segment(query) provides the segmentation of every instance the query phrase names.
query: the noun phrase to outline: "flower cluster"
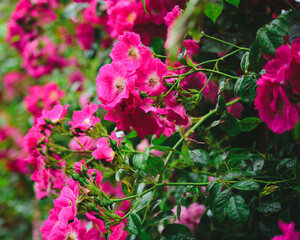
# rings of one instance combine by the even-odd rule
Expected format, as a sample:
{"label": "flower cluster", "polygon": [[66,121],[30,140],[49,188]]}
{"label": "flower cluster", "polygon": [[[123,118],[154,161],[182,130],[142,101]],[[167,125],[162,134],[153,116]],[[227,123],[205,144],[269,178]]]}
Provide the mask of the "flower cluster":
{"label": "flower cluster", "polygon": [[254,102],[256,108],[262,121],[266,122],[267,126],[275,133],[280,134],[295,127],[296,123],[298,122],[300,109],[299,99],[300,95],[300,40],[299,38],[290,45],[286,44],[279,47],[276,51],[275,58],[267,63],[264,68],[265,72],[257,82],[257,96]]}
{"label": "flower cluster", "polygon": [[[165,64],[158,59],[152,58],[149,48],[142,45],[139,35],[134,33],[128,32],[119,37],[119,41],[115,43],[114,47],[110,55],[113,60],[111,64],[108,64],[100,68],[97,78],[97,89],[98,97],[102,107],[109,112],[105,115],[105,119],[115,122],[119,130],[125,130],[129,132],[131,126],[137,133],[142,138],[153,133],[159,136],[162,134],[169,136],[175,131],[175,126],[174,122],[179,125],[188,125],[188,119],[184,107],[176,102],[176,94],[174,90],[167,94],[168,89],[164,86],[163,77],[168,74],[168,70]],[[166,97],[165,107],[157,106],[160,97]]]}
{"label": "flower cluster", "polygon": [[32,115],[36,118],[40,117],[43,109],[47,109],[47,110],[51,109],[56,102],[58,100],[62,98],[65,94],[65,92],[59,89],[59,87],[56,83],[52,82],[41,86],[37,85],[29,88],[29,95],[25,97],[24,101],[27,109]]}
{"label": "flower cluster", "polygon": [[[99,240],[108,239],[121,240],[126,239],[127,233],[124,229],[127,220],[121,218],[125,215],[121,212],[116,211],[115,214],[120,220],[119,224],[115,225],[110,228],[110,234],[109,238],[106,238],[108,232],[105,226],[104,218],[106,213],[105,211],[95,205],[96,202],[103,207],[103,204],[99,197],[101,195],[106,196],[106,194],[102,188],[102,184],[108,192],[115,191],[111,185],[106,185],[102,183],[103,178],[101,173],[97,170],[93,169],[87,169],[83,161],[74,164],[75,172],[72,177],[78,179],[78,181],[71,179],[66,179],[66,186],[64,186],[58,198],[53,201],[54,205],[54,208],[50,210],[50,214],[48,220],[44,221],[41,231],[45,240],[50,239],[88,239]],[[91,196],[97,193],[92,203],[86,200],[81,196],[88,194]],[[86,220],[79,220],[77,217],[84,214]],[[93,225],[88,230],[86,226],[91,223]]]}
{"label": "flower cluster", "polygon": [[20,0],[11,16],[11,18],[7,26],[8,28],[8,32],[6,36],[6,41],[8,42],[19,51],[23,59],[22,67],[27,70],[28,73],[31,77],[38,78],[50,73],[55,68],[63,68],[68,64],[67,60],[62,57],[58,46],[47,37],[42,35],[42,30],[45,24],[48,24],[56,20],[57,16],[54,10],[59,6],[58,1],[54,0]]}

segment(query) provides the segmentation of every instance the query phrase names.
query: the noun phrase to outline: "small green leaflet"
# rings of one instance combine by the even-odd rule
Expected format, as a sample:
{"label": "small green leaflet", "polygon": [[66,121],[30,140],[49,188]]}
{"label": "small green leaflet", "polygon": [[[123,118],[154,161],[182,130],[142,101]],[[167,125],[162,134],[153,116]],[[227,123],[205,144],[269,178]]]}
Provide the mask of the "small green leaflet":
{"label": "small green leaflet", "polygon": [[214,22],[216,22],[217,19],[222,12],[223,8],[223,0],[208,0],[206,5],[205,12],[204,10],[205,15],[209,18]]}
{"label": "small green leaflet", "polygon": [[224,0],[227,2],[237,7],[238,7],[238,6],[240,2],[240,0]]}

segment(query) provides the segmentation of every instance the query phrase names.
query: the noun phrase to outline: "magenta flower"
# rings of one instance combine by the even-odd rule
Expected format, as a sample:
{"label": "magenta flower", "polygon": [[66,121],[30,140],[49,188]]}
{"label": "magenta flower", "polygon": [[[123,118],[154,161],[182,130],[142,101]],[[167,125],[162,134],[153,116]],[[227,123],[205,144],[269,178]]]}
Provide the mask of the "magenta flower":
{"label": "magenta flower", "polygon": [[174,95],[174,91],[172,91],[165,97],[166,109],[168,110],[167,117],[168,121],[175,121],[176,124],[179,125],[187,126],[189,124],[189,120],[186,114],[186,111],[184,107],[180,104],[176,102],[176,96]]}
{"label": "magenta flower", "polygon": [[77,90],[77,91],[81,91],[83,90],[83,86],[85,78],[85,76],[79,71],[75,71],[71,73],[68,76],[69,81],[72,87],[73,84],[77,84],[78,85]]}
{"label": "magenta flower", "polygon": [[68,187],[64,187],[61,192],[59,197],[53,201],[55,210],[56,209],[58,209],[58,216],[59,224],[64,227],[67,226],[68,222],[76,217],[77,211],[76,202],[78,195],[74,195],[76,194]]}
{"label": "magenta flower", "polygon": [[137,84],[139,90],[142,91],[146,92],[149,96],[157,96],[161,94],[165,91],[165,87],[163,86],[162,77],[167,74],[168,70],[166,66],[158,59],[154,58],[149,61],[149,63],[147,69],[143,70],[137,70],[137,75],[136,86]]}
{"label": "magenta flower", "polygon": [[168,26],[166,27],[170,27],[178,17],[182,15],[181,11],[180,10],[178,5],[174,6],[174,7],[171,12],[168,12],[164,18],[165,24]]}
{"label": "magenta flower", "polygon": [[55,106],[50,110],[43,109],[45,110],[42,111],[42,115],[38,120],[37,118],[37,123],[40,124],[44,125],[45,123],[44,119],[48,119],[49,120],[53,123],[57,123],[59,120],[63,119],[66,114],[67,114],[67,110],[69,106],[69,104],[62,106],[60,102],[58,101],[57,101]]}
{"label": "magenta flower", "polygon": [[257,82],[257,96],[254,102],[256,110],[257,108],[262,121],[266,122],[267,126],[275,133],[280,134],[295,127],[299,118],[300,105],[295,99],[299,98],[300,88],[299,79],[300,55],[300,40],[298,37],[291,46],[285,45],[280,46],[276,51],[275,58],[267,63],[264,68],[266,72]]}
{"label": "magenta flower", "polygon": [[59,55],[58,49],[54,42],[45,36],[41,37],[36,39],[26,45],[22,53],[23,62],[22,63],[22,67],[27,70],[28,74],[34,78],[38,78],[44,75],[51,73],[54,68],[60,68],[66,67],[68,63],[66,59]]}
{"label": "magenta flower", "polygon": [[[87,136],[80,136],[72,139],[69,144],[69,148],[74,151],[85,151],[95,150],[96,148],[96,142],[97,140],[91,137]],[[82,147],[83,145],[84,149]]]}
{"label": "magenta flower", "polygon": [[87,50],[91,48],[94,41],[94,33],[95,29],[89,24],[83,23],[81,23],[77,26],[76,31],[76,36],[78,40],[78,42],[80,46],[83,50]]}
{"label": "magenta flower", "polygon": [[100,122],[100,118],[95,117],[94,114],[98,109],[98,107],[95,103],[91,102],[91,104],[86,106],[80,111],[75,111],[74,110],[72,118],[74,120],[72,121],[67,122],[72,126],[71,129],[75,129],[77,128],[83,131],[84,131],[95,125]]}
{"label": "magenta flower", "polygon": [[[202,214],[203,214],[206,209],[207,208],[203,205],[199,204],[196,202],[194,202],[187,208],[183,206],[181,208],[180,221],[176,219],[176,223],[180,223],[185,225],[191,229],[193,233],[196,230],[200,222]],[[176,214],[177,210],[177,206],[175,206],[172,211]]]}
{"label": "magenta flower", "polygon": [[110,56],[114,62],[117,62],[123,65],[123,69],[124,68],[128,70],[135,70],[140,67],[141,67],[145,68],[151,58],[151,54],[150,50],[146,47],[142,45],[140,37],[137,33],[128,32],[118,38],[119,41],[115,43],[111,53]]}
{"label": "magenta flower", "polygon": [[294,222],[289,223],[285,223],[280,220],[278,222],[279,227],[283,234],[284,235],[274,237],[270,240],[299,240],[300,236],[299,232],[296,232],[294,229],[295,225]]}
{"label": "magenta flower", "polygon": [[42,109],[51,109],[56,102],[56,101],[60,99],[64,96],[65,92],[61,90],[59,90],[59,86],[55,83],[51,82],[43,86],[34,86],[29,88],[29,95],[25,97],[24,101],[28,111],[32,113],[36,118],[41,116],[42,114]]}
{"label": "magenta flower", "polygon": [[[115,156],[115,152],[113,150],[110,146],[110,141],[108,137],[103,137],[98,140],[96,144],[97,148],[96,150],[92,152],[92,154],[95,158],[96,159],[104,159],[109,162],[113,160]],[[116,133],[117,132],[112,132],[110,138],[110,139],[115,140],[117,141],[117,145],[120,147],[122,139],[123,138],[118,139]]]}
{"label": "magenta flower", "polygon": [[120,35],[124,33],[126,31],[131,31],[134,26],[136,21],[138,17],[138,12],[140,8],[140,4],[136,3],[132,3],[129,1],[118,1],[115,5],[108,8],[107,11],[108,16],[107,23],[107,31],[112,37],[116,38]]}
{"label": "magenta flower", "polygon": [[100,68],[99,73],[96,80],[97,82],[97,88],[98,98],[104,106],[111,108],[116,106],[124,99],[129,98],[129,92],[135,88],[135,76],[133,76],[131,72],[128,72],[126,67],[120,63],[113,63],[111,64],[107,64]]}
{"label": "magenta flower", "polygon": [[86,227],[81,225],[81,223],[76,217],[73,222],[69,224],[64,227],[58,227],[53,229],[50,236],[45,238],[47,240],[47,239],[52,240],[72,239],[77,240],[85,240],[84,236],[86,232]]}
{"label": "magenta flower", "polygon": [[7,99],[11,100],[15,97],[16,87],[17,83],[20,83],[25,81],[26,77],[27,76],[23,73],[15,71],[13,71],[4,75],[2,81],[4,86],[5,92]]}
{"label": "magenta flower", "polygon": [[289,100],[283,87],[277,84],[266,82],[261,78],[257,83],[258,84],[257,91],[257,96],[254,102],[255,104],[255,108],[259,110],[259,116],[263,122],[266,122],[267,126],[275,133],[280,134],[295,127],[295,126],[298,121],[298,112],[299,110],[296,105],[292,104]]}
{"label": "magenta flower", "polygon": [[45,135],[41,133],[39,128],[35,126],[33,126],[28,132],[24,138],[24,147],[27,153],[29,153],[33,151],[45,138]]}

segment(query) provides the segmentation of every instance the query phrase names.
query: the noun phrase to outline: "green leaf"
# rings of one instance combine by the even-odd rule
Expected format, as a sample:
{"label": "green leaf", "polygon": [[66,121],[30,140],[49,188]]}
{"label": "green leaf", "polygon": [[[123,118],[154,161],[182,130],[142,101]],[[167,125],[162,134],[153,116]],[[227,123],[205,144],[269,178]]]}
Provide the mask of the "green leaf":
{"label": "green leaf", "polygon": [[134,167],[139,170],[144,170],[146,167],[147,161],[149,157],[149,149],[150,148],[146,147],[144,152],[139,154],[134,155],[132,161]]}
{"label": "green leaf", "polygon": [[189,152],[190,152],[187,145],[184,144],[182,147],[182,149],[183,159],[188,166],[194,165],[193,164],[193,163],[190,156]]}
{"label": "green leaf", "polygon": [[150,208],[149,209],[151,213],[155,213],[159,211],[160,207],[159,209],[159,205],[160,205],[162,201],[163,200],[159,199],[154,201],[150,204]]}
{"label": "green leaf", "polygon": [[166,139],[167,141],[167,137],[166,136],[162,134],[158,140],[157,136],[156,135],[152,142],[154,146],[159,145],[160,145],[165,142]]}
{"label": "green leaf", "polygon": [[257,93],[256,90],[257,85],[256,82],[257,80],[255,76],[253,75],[248,75],[246,76],[241,78],[241,80],[239,88],[239,94],[243,102],[250,104],[252,104],[255,98]]}
{"label": "green leaf", "polygon": [[246,191],[250,191],[259,190],[260,186],[258,183],[250,180],[242,180],[244,181],[240,181],[232,185],[231,187],[236,189]]}
{"label": "green leaf", "polygon": [[249,60],[249,52],[246,52],[243,56],[241,60],[240,66],[243,72],[246,72],[244,73],[248,72],[248,69],[250,65]]}
{"label": "green leaf", "polygon": [[177,215],[178,220],[180,221],[181,211],[181,205],[180,201],[177,205],[176,213]]}
{"label": "green leaf", "polygon": [[280,15],[282,16],[274,20],[269,23],[269,24],[265,25],[258,30],[256,38],[260,46],[264,52],[270,55],[275,55],[275,52],[278,47],[284,44],[284,40],[283,37],[288,35],[290,30],[290,24],[285,20],[283,15]]}
{"label": "green leaf", "polygon": [[251,45],[249,53],[249,63],[252,71],[256,73],[259,73],[261,70],[263,66],[264,62],[263,51],[258,42],[256,41]]}
{"label": "green leaf", "polygon": [[209,154],[205,151],[200,149],[197,149],[193,150],[188,150],[190,159],[195,167],[200,167],[208,165],[209,161],[210,163],[210,158]]}
{"label": "green leaf", "polygon": [[227,211],[228,217],[231,223],[235,224],[239,226],[244,224],[248,219],[250,212],[249,208],[247,204],[245,204],[245,201],[242,196],[238,195],[237,195],[230,197],[227,207]]}
{"label": "green leaf", "polygon": [[261,203],[259,207],[256,209],[260,212],[266,215],[274,214],[279,212],[281,209],[281,204],[282,203],[274,201],[276,202],[265,202]]}
{"label": "green leaf", "polygon": [[118,182],[123,180],[126,174],[126,171],[124,169],[120,169],[116,172],[115,177],[116,181]]}
{"label": "green leaf", "polygon": [[285,165],[286,167],[286,168],[290,169],[294,167],[295,166],[297,161],[295,160],[297,159],[286,158],[284,159],[282,159],[278,164],[276,168],[278,170],[282,169]]}
{"label": "green leaf", "polygon": [[218,194],[214,201],[213,206],[213,207],[212,211],[215,218],[220,222],[222,222],[226,216],[226,209],[228,202],[229,197],[231,194],[230,190],[228,189],[225,190]]}
{"label": "green leaf", "polygon": [[216,22],[217,19],[222,12],[223,10],[223,0],[208,0],[209,3],[206,4],[205,11],[204,10],[205,15],[209,18],[214,22]]}
{"label": "green leaf", "polygon": [[225,112],[222,116],[220,120],[223,122],[220,124],[220,128],[227,133],[227,134],[231,136],[235,136],[239,134],[241,131],[241,125],[239,121],[234,116],[227,112]]}
{"label": "green leaf", "polygon": [[215,198],[218,196],[222,189],[223,185],[222,183],[216,183],[218,184],[214,184],[210,190],[207,189],[208,192],[209,190],[208,200],[209,206],[211,210],[213,209],[213,205],[215,201]]}
{"label": "green leaf", "polygon": [[167,220],[175,217],[174,213],[171,211],[167,211],[169,212],[161,212],[156,216],[154,217],[153,222],[155,224],[165,220]]}
{"label": "green leaf", "polygon": [[187,226],[177,223],[173,223],[166,226],[162,233],[163,239],[166,240],[190,240],[195,239],[192,232],[191,231]]}
{"label": "green leaf", "polygon": [[224,0],[227,2],[237,7],[238,7],[238,6],[240,2],[240,0]]}
{"label": "green leaf", "polygon": [[220,93],[218,96],[218,100],[216,106],[216,115],[221,115],[227,110],[226,103],[222,95]]}
{"label": "green leaf", "polygon": [[242,77],[238,78],[234,86],[234,94],[235,96],[239,95],[239,90],[240,92],[241,84],[243,79],[243,75]]}
{"label": "green leaf", "polygon": [[164,163],[162,159],[158,157],[154,157],[156,158],[149,158],[147,162],[147,172],[153,176],[157,176],[155,175],[160,174],[164,172]]}
{"label": "green leaf", "polygon": [[133,213],[131,213],[128,218],[127,228],[132,234],[137,235],[141,233],[142,223],[140,218],[137,214]]}
{"label": "green leaf", "polygon": [[245,118],[240,121],[241,127],[243,132],[247,132],[251,131],[257,127],[261,122],[260,118],[252,117],[248,117],[250,118]]}

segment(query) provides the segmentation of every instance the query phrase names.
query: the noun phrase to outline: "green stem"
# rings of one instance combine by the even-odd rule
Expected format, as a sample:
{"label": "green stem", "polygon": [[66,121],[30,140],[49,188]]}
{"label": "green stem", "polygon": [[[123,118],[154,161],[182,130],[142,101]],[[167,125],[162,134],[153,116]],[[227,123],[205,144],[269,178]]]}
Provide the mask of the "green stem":
{"label": "green stem", "polygon": [[221,39],[216,38],[205,34],[203,32],[202,35],[208,38],[212,39],[216,41],[218,41],[231,46],[237,48],[241,50],[249,51],[250,50],[249,48],[241,47],[238,46],[234,44],[228,42]]}
{"label": "green stem", "polygon": [[205,186],[209,184],[209,182],[204,183],[200,183],[184,182],[182,183],[178,182],[175,182],[171,183],[159,183],[155,185],[143,192],[139,194],[133,195],[125,198],[119,199],[111,199],[112,202],[119,202],[132,199],[135,198],[140,197],[157,188],[165,186]]}

